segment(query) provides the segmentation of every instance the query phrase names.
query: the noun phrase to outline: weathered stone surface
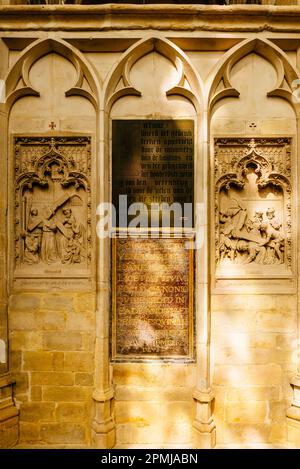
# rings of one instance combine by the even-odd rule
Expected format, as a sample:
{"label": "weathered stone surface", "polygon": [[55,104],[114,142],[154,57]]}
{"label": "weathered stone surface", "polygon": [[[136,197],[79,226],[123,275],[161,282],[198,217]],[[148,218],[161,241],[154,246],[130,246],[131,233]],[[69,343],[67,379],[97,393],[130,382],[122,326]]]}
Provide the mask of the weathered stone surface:
{"label": "weathered stone surface", "polygon": [[232,365],[219,365],[215,367],[214,380],[215,384],[232,385],[238,381],[244,385],[280,385],[282,378],[282,370],[280,366],[272,363],[265,365],[249,365],[245,366],[239,365],[234,366]]}
{"label": "weathered stone surface", "polygon": [[85,427],[77,423],[70,423],[64,422],[62,423],[49,423],[41,425],[41,439],[47,443],[86,443]]}
{"label": "weathered stone surface", "polygon": [[9,340],[11,349],[15,351],[20,350],[42,350],[42,331],[31,331],[17,330],[13,330],[10,335]]}
{"label": "weathered stone surface", "polygon": [[155,386],[151,387],[133,386],[119,385],[117,387],[115,396],[116,400],[125,401],[164,401],[191,401],[192,394],[192,390],[184,386],[167,386],[163,388]]}
{"label": "weathered stone surface", "polygon": [[33,402],[31,403],[25,403],[21,406],[20,417],[20,421],[32,422],[43,421],[53,421],[54,415],[55,403],[37,402]]}
{"label": "weathered stone surface", "polygon": [[54,331],[48,331],[44,333],[43,338],[44,350],[66,350],[68,351],[73,350],[80,350],[82,343],[82,338],[80,333],[74,332],[67,332],[69,333]]}
{"label": "weathered stone surface", "polygon": [[75,376],[75,383],[76,385],[87,386],[93,386],[94,382],[94,379],[93,374],[87,373],[76,373]]}
{"label": "weathered stone surface", "polygon": [[195,375],[195,368],[193,364],[185,365],[177,364],[176,369],[176,376],[175,376],[171,365],[141,364],[129,364],[125,367],[117,364],[114,367],[114,376],[117,384],[130,384],[136,386],[155,386],[163,384],[168,385],[177,385],[179,381],[182,385],[193,386]]}
{"label": "weathered stone surface", "polygon": [[85,314],[92,314],[95,310],[96,302],[95,304],[96,299],[95,295],[91,293],[81,293],[83,294],[78,294],[74,299],[74,309],[79,312],[81,311]]}
{"label": "weathered stone surface", "polygon": [[86,312],[78,311],[80,312],[74,312],[70,313],[67,317],[66,328],[73,331],[93,331],[95,327],[95,315],[93,311],[84,311]]}
{"label": "weathered stone surface", "polygon": [[57,294],[53,294],[51,295],[47,295],[44,299],[42,305],[42,309],[46,309],[52,311],[68,311],[72,310],[73,306],[73,297],[70,295],[66,294],[62,295]]}
{"label": "weathered stone surface", "polygon": [[17,295],[12,295],[10,298],[10,307],[11,311],[17,311],[22,313],[31,312],[35,311],[39,309],[41,303],[41,299],[40,295],[30,294],[15,294]]}
{"label": "weathered stone surface", "polygon": [[226,407],[226,414],[225,418],[228,423],[242,423],[243,425],[252,424],[267,423],[269,409],[265,401],[248,401],[243,403],[239,402],[237,406],[235,402],[232,402],[232,405]]}
{"label": "weathered stone surface", "polygon": [[86,403],[57,403],[55,416],[58,421],[75,422],[81,422],[85,421],[88,417],[88,408]]}
{"label": "weathered stone surface", "polygon": [[227,388],[226,397],[228,401],[235,401],[248,402],[249,400],[256,401],[264,401],[269,400],[273,401],[278,399],[279,395],[279,391],[278,387],[274,385],[275,386],[244,386],[229,388]]}
{"label": "weathered stone surface", "polygon": [[147,402],[143,402],[135,401],[134,405],[128,406],[128,402],[116,402],[116,415],[117,423],[123,424],[128,423],[135,424],[140,427],[149,426],[151,422],[160,420],[161,416],[161,405],[158,403]]}
{"label": "weathered stone surface", "polygon": [[36,442],[40,440],[40,423],[27,422],[23,422],[21,420],[19,425],[20,431],[20,443],[25,442],[30,444],[31,443],[35,444]]}
{"label": "weathered stone surface", "polygon": [[72,402],[85,401],[92,396],[90,392],[89,392],[88,388],[84,387],[74,386],[43,386],[43,401],[64,402]]}
{"label": "weathered stone surface", "polygon": [[34,385],[70,385],[70,386],[74,384],[74,377],[73,373],[69,372],[58,372],[51,371],[47,372],[32,372],[31,375],[31,384]]}
{"label": "weathered stone surface", "polygon": [[94,356],[92,352],[66,352],[65,355],[64,368],[66,371],[87,372],[93,372],[94,368],[93,357]]}
{"label": "weathered stone surface", "polygon": [[39,314],[40,316],[42,329],[49,330],[63,330],[65,325],[66,319],[66,313],[62,311],[52,310],[54,311],[44,310],[40,310]]}
{"label": "weathered stone surface", "polygon": [[40,319],[37,313],[31,310],[23,312],[17,311],[12,311],[10,314],[10,325],[11,329],[20,330],[35,330],[40,322]]}
{"label": "weathered stone surface", "polygon": [[30,351],[24,352],[23,357],[23,369],[30,371],[51,371],[56,368],[54,368],[56,356],[55,353],[47,351]]}
{"label": "weathered stone surface", "polygon": [[31,396],[31,401],[42,401],[42,387],[40,386],[32,385],[31,387],[31,391],[30,398]]}

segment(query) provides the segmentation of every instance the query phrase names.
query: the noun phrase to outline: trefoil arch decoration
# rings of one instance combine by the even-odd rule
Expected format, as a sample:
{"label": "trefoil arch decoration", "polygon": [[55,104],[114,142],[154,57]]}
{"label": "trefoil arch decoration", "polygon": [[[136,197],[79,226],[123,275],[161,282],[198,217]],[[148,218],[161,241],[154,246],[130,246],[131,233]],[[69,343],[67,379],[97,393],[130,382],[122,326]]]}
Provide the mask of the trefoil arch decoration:
{"label": "trefoil arch decoration", "polygon": [[296,112],[298,108],[293,97],[294,86],[295,80],[299,78],[298,71],[291,62],[288,56],[277,46],[269,40],[264,38],[249,38],[241,42],[226,52],[211,73],[207,81],[208,103],[209,110],[212,112],[216,103],[224,98],[230,97],[239,98],[240,94],[239,90],[234,87],[232,83],[232,69],[240,60],[249,54],[254,53],[262,57],[270,63],[274,68],[276,72],[276,80],[273,87],[267,93],[267,97],[278,97],[287,100],[292,106]]}
{"label": "trefoil arch decoration", "polygon": [[44,56],[50,53],[55,53],[60,55],[73,64],[76,72],[76,76],[74,84],[71,88],[65,91],[65,96],[80,96],[89,100],[97,111],[98,110],[101,83],[93,68],[79,50],[62,39],[46,38],[48,39],[38,39],[27,47],[21,54],[17,61],[8,73],[5,80],[6,88],[6,105],[9,110],[18,99],[27,96],[31,96],[40,97],[39,91],[34,88],[30,80],[30,71],[35,62]]}
{"label": "trefoil arch decoration", "polygon": [[104,90],[103,97],[104,101],[103,105],[109,114],[114,103],[119,99],[125,96],[133,96],[142,97],[141,91],[137,89],[132,85],[130,76],[131,70],[137,61],[146,55],[152,52],[157,52],[171,61],[177,72],[178,80],[175,86],[165,92],[168,97],[176,95],[181,96],[190,101],[197,112],[201,112],[203,105],[204,87],[200,77],[192,65],[189,59],[183,51],[165,37],[148,35],[130,47],[123,55],[117,65],[108,76],[103,86]]}

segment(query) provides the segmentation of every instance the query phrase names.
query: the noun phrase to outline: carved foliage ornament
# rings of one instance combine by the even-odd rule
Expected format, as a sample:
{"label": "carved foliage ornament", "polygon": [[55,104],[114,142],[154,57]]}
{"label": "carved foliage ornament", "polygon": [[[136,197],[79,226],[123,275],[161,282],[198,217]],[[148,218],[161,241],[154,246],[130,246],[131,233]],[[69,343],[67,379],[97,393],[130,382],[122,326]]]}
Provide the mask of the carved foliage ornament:
{"label": "carved foliage ornament", "polygon": [[33,273],[38,276],[48,275],[52,271],[51,277],[62,273],[68,275],[86,274],[90,268],[91,258],[91,201],[90,186],[91,164],[91,137],[15,137],[14,143],[15,159],[15,262],[16,272],[22,273]]}
{"label": "carved foliage ornament", "polygon": [[245,272],[256,269],[259,273],[266,274],[270,269],[270,274],[274,273],[274,265],[277,272],[286,272],[291,271],[292,263],[292,225],[291,198],[292,194],[291,171],[291,138],[215,138],[215,149],[214,173],[215,181],[215,254],[217,269],[221,272],[233,272],[235,267],[241,271]]}

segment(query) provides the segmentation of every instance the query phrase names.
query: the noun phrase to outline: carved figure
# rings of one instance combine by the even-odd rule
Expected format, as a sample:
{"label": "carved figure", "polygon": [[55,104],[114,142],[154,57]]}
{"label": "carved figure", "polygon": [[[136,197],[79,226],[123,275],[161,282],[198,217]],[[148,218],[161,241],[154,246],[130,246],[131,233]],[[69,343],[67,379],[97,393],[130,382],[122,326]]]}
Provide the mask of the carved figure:
{"label": "carved figure", "polygon": [[56,238],[55,234],[57,227],[56,223],[52,220],[43,219],[41,223],[42,223],[42,229],[43,231],[41,243],[40,256],[42,261],[47,264],[55,263],[58,259],[58,254],[57,249]]}
{"label": "carved figure", "polygon": [[28,225],[25,230],[20,234],[24,239],[24,246],[25,244],[24,253],[24,262],[27,264],[35,264],[39,262],[39,254],[41,237],[42,231],[39,222],[35,223],[38,216],[38,211],[36,208],[32,208],[30,212],[30,217]]}
{"label": "carved figure", "polygon": [[230,203],[228,207],[224,212],[220,212],[220,223],[222,224],[220,230],[220,255],[221,259],[228,257],[232,260],[234,260],[236,255],[236,251],[242,250],[244,246],[243,243],[239,243],[239,241],[235,234],[243,225],[247,214],[245,209],[240,206],[239,202],[235,199],[231,199]]}
{"label": "carved figure", "polygon": [[31,137],[18,137],[15,145],[16,159],[15,213],[16,227],[16,265],[18,269],[26,265],[37,265],[42,273],[43,264],[79,265],[85,263],[79,268],[87,268],[90,263],[91,244],[90,209],[90,137],[61,137],[53,138]]}
{"label": "carved figure", "polygon": [[266,236],[266,240],[263,242],[267,249],[267,254],[265,262],[266,264],[283,263],[283,245],[284,237],[281,229],[282,225],[278,218],[275,217],[275,208],[269,208],[266,213],[267,219],[266,223],[264,225],[264,229]]}
{"label": "carved figure", "polygon": [[[235,199],[231,199],[228,209],[224,212],[220,212],[220,259],[228,258],[232,261],[239,261],[246,264],[254,262],[261,264],[283,263],[283,244],[284,238],[281,229],[281,222],[275,216],[275,209],[268,209],[266,213],[266,220],[264,220],[264,215],[262,211],[256,210],[253,219],[249,218],[247,209],[242,208],[239,202]],[[248,255],[242,259],[237,259],[237,253],[245,253]]]}
{"label": "carved figure", "polygon": [[[292,267],[292,228],[291,206],[292,195],[291,172],[291,154],[289,138],[258,138],[254,139],[246,138],[215,138],[215,206],[216,260],[218,265],[231,263],[244,264],[255,263],[265,265],[285,264],[288,269]],[[266,209],[266,203],[267,199],[274,200],[277,206]],[[284,214],[284,230],[280,219],[281,213]]]}
{"label": "carved figure", "polygon": [[58,237],[58,243],[60,256],[62,263],[67,264],[80,263],[83,249],[84,228],[82,224],[78,224],[70,208],[63,209],[64,218],[62,222],[58,226],[60,233]]}
{"label": "carved figure", "polygon": [[27,234],[26,236],[25,234],[25,247],[24,258],[24,262],[28,264],[35,264],[39,262],[39,248],[40,242],[39,237],[40,236]]}

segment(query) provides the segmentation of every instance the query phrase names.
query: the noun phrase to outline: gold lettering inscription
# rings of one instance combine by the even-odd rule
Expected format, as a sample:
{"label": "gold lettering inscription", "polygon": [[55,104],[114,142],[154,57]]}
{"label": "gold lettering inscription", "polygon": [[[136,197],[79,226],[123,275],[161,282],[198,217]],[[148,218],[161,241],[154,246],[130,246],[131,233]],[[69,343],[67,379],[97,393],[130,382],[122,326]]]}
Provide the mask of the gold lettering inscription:
{"label": "gold lettering inscription", "polygon": [[150,239],[142,238],[134,239],[130,238],[124,239],[114,238],[112,262],[113,273],[112,318],[112,359],[175,358],[192,358],[193,354],[193,251],[186,249],[186,239]]}

